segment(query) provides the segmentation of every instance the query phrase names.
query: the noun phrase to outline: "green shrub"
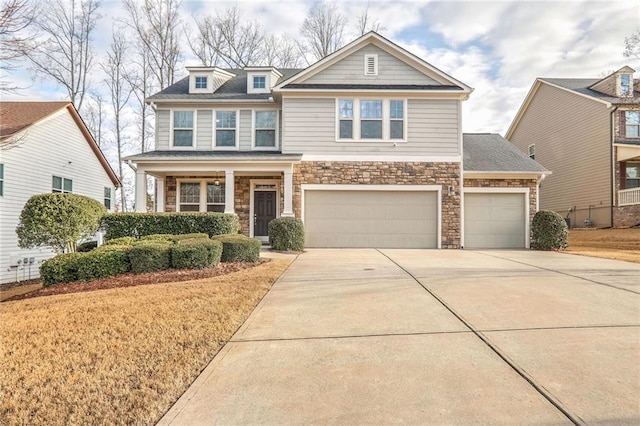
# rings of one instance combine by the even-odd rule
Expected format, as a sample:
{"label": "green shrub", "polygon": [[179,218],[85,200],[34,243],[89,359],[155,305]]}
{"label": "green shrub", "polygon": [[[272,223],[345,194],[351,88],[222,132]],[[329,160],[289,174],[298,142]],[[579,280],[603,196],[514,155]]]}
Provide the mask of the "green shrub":
{"label": "green shrub", "polygon": [[173,236],[174,241],[179,242],[185,240],[200,239],[200,240],[204,239],[207,240],[209,239],[209,235],[205,233],[192,233],[188,234],[184,234],[174,235]]}
{"label": "green shrub", "polygon": [[239,221],[237,216],[233,214],[215,213],[116,213],[103,216],[101,224],[106,229],[105,240],[109,240],[125,236],[134,237],[140,237],[153,234],[180,234],[205,233],[209,236],[232,233],[236,233],[239,228]]}
{"label": "green shrub", "polygon": [[137,240],[136,238],[132,237],[120,237],[105,242],[101,247],[103,247],[111,245],[125,245],[130,246],[134,244]]}
{"label": "green shrub", "polygon": [[99,202],[91,198],[71,193],[46,193],[32,196],[23,207],[18,225],[16,229],[19,247],[27,249],[38,247],[51,247],[59,253],[65,252],[75,252],[77,242],[94,234],[99,227],[101,218],[106,212],[105,207]]}
{"label": "green shrub", "polygon": [[40,275],[44,286],[47,287],[55,283],[76,281],[78,278],[78,260],[85,255],[78,253],[68,253],[64,254],[58,255],[45,261],[40,267]]}
{"label": "green shrub", "polygon": [[532,222],[532,235],[531,248],[535,250],[562,250],[567,248],[568,230],[566,222],[562,216],[556,212],[545,210],[541,210],[536,213]]}
{"label": "green shrub", "polygon": [[100,248],[84,254],[78,260],[78,280],[90,281],[96,279],[113,277],[129,271],[129,258],[128,256],[129,246],[121,246],[111,245],[104,248]]}
{"label": "green shrub", "polygon": [[262,245],[259,240],[251,238],[238,234],[231,234],[214,237],[214,240],[222,242],[223,248],[221,260],[224,262],[259,262],[260,250]]}
{"label": "green shrub", "polygon": [[268,225],[268,229],[269,241],[272,249],[286,251],[302,251],[304,247],[305,236],[303,223],[300,219],[292,217],[282,217],[271,220]]}
{"label": "green shrub", "polygon": [[180,269],[189,269],[213,267],[217,265],[220,261],[222,253],[222,243],[218,241],[205,240],[201,238],[197,239],[186,239],[171,247],[171,263],[173,268]]}
{"label": "green shrub", "polygon": [[77,252],[88,252],[93,250],[98,247],[97,246],[97,241],[88,241],[78,245],[76,249]]}
{"label": "green shrub", "polygon": [[136,244],[132,246],[129,255],[131,271],[135,273],[139,273],[161,271],[170,268],[171,262],[171,257],[170,255],[173,244],[164,242],[152,241]]}
{"label": "green shrub", "polygon": [[171,242],[171,243],[175,242],[175,236],[172,234],[150,234],[152,235],[148,235],[140,237],[136,242],[150,241]]}

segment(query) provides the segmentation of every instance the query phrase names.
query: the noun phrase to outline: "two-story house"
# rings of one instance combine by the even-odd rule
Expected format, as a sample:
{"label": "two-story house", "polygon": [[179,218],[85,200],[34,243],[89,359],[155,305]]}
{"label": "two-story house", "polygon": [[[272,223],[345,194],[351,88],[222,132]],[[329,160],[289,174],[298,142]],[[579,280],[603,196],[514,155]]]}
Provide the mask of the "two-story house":
{"label": "two-story house", "polygon": [[540,207],[556,211],[568,218],[572,227],[592,226],[597,227],[624,227],[640,224],[640,81],[634,78],[634,70],[627,66],[603,78],[537,78],[506,134],[506,138],[541,164],[554,172],[542,185],[540,197]]}
{"label": "two-story house", "polygon": [[[244,234],[267,241],[267,223],[276,216],[295,216],[305,221],[306,247],[401,247],[442,248],[479,247],[526,247],[529,243],[529,224],[537,205],[537,185],[548,172],[497,135],[464,135],[461,130],[461,103],[470,96],[473,89],[372,31],[305,69],[188,67],[189,76],[147,99],[156,113],[156,150],[127,157],[136,167],[136,211],[146,211],[146,175],[156,178],[156,199],[159,212],[212,211],[238,214]],[[463,149],[482,157],[463,166]]]}
{"label": "two-story house", "polygon": [[71,102],[2,102],[0,104],[0,283],[6,283],[38,277],[40,263],[56,254],[51,248],[19,249],[15,230],[23,207],[31,196],[47,192],[74,193],[94,198],[104,204],[108,210],[112,212],[115,201],[115,188],[120,186],[120,182]]}

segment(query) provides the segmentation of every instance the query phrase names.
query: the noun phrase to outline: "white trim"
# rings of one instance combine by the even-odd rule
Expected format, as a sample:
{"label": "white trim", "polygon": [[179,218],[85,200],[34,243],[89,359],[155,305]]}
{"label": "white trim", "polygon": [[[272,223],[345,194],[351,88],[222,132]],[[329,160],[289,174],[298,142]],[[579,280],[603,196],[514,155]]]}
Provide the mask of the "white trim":
{"label": "white trim", "polygon": [[386,154],[380,155],[351,155],[329,154],[303,154],[301,161],[342,161],[346,162],[359,161],[384,162],[444,162],[461,163],[463,158],[459,155],[445,156],[431,156],[409,155],[395,156]]}
{"label": "white trim", "polygon": [[[207,212],[207,184],[213,184],[217,179],[221,186],[225,185],[225,177],[208,176],[200,178],[176,178],[176,193],[175,212],[181,212],[180,207],[180,188],[183,183],[198,183],[200,187],[199,206],[198,212]],[[226,187],[225,189],[225,196],[226,194]]]}
{"label": "white trim", "polygon": [[526,172],[504,171],[466,171],[465,174],[467,178],[472,179],[510,179],[508,178],[517,179],[537,179],[541,176],[547,176],[553,173],[549,171],[541,172]]}
{"label": "white trim", "polygon": [[[189,94],[208,93],[213,93],[212,87],[213,83],[213,75],[209,72],[199,72],[195,73],[190,73],[189,80]],[[196,88],[196,78],[202,78],[206,78],[206,88]]]}
{"label": "white trim", "polygon": [[[240,120],[240,110],[231,108],[227,109],[223,108],[212,110],[212,149],[215,151],[239,151],[239,136],[240,130],[239,126]],[[217,141],[217,127],[216,116],[217,112],[235,112],[236,116],[235,123],[236,121],[235,132],[235,146],[229,147],[220,147],[216,145]],[[230,129],[224,128],[220,130],[228,130]]]}
{"label": "white trim", "polygon": [[264,242],[267,242],[268,237],[264,238],[254,236],[254,195],[256,191],[264,191],[266,192],[275,190],[271,189],[262,189],[256,188],[256,185],[275,185],[276,199],[276,218],[280,216],[280,187],[281,179],[260,179],[256,180],[250,179],[250,200],[249,231],[249,235],[251,238],[255,238],[259,239]]}
{"label": "white trim", "polygon": [[[169,108],[170,114],[169,150],[197,150],[197,125],[198,109],[192,108]],[[192,141],[192,146],[174,146],[174,111],[188,111],[192,112],[193,116]]]}
{"label": "white trim", "polygon": [[[463,194],[472,193],[500,193],[521,194],[524,196],[525,222],[525,248],[530,249],[530,188],[526,187],[470,187],[463,189]],[[466,212],[463,209],[462,211],[463,223]]]}
{"label": "white trim", "polygon": [[[370,96],[352,97],[335,97],[335,141],[339,143],[361,142],[406,143],[408,139],[408,98],[404,97],[374,97]],[[390,136],[391,110],[390,101],[403,101],[403,139],[392,139]],[[340,101],[352,101],[352,138],[340,138]],[[379,119],[361,119],[361,101],[382,101],[382,117]],[[361,137],[361,122],[366,121],[382,121],[382,138],[377,139]]]}
{"label": "white trim", "polygon": [[[377,76],[378,74],[378,55],[376,54],[364,54],[364,75],[367,76]],[[373,72],[369,72],[369,62],[372,58],[373,60]]]}
{"label": "white trim", "polygon": [[164,176],[160,177],[156,177],[156,182],[155,186],[156,192],[156,212],[165,212],[165,186],[166,180]]}
{"label": "white trim", "polygon": [[[279,151],[279,136],[280,110],[274,109],[252,109],[251,132],[251,146],[252,150],[257,151]],[[275,133],[275,143],[273,147],[256,147],[255,143],[256,121],[256,112],[276,112]]]}
{"label": "white trim", "polygon": [[305,217],[304,207],[305,205],[305,192],[310,191],[398,191],[437,192],[437,248],[440,249],[442,240],[442,185],[399,185],[395,184],[383,185],[338,184],[301,184],[300,207],[301,205],[301,219],[304,223]]}

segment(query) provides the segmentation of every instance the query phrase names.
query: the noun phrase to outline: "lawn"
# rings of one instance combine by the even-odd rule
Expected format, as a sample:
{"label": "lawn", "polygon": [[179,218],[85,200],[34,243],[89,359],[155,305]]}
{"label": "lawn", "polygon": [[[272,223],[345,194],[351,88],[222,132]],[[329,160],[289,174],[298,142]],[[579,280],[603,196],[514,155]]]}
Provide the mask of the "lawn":
{"label": "lawn", "polygon": [[278,277],[290,263],[292,259],[274,259],[255,267],[224,275],[192,281],[127,287],[34,298],[0,303],[0,424],[155,424],[178,398],[245,320]]}
{"label": "lawn", "polygon": [[572,253],[591,256],[621,260],[640,263],[640,228],[630,228],[628,229],[574,229],[569,232],[568,251]]}

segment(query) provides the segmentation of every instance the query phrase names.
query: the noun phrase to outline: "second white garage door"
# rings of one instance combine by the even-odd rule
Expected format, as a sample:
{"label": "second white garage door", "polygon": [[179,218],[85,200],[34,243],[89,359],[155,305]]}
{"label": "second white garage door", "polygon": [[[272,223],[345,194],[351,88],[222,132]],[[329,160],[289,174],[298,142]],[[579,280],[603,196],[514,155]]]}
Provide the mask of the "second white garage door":
{"label": "second white garage door", "polygon": [[438,193],[434,191],[402,191],[384,190],[380,191],[358,190],[305,190],[304,195],[304,217],[306,240],[305,247],[334,247],[417,248],[436,248],[438,228]]}
{"label": "second white garage door", "polygon": [[525,193],[465,193],[464,200],[464,248],[524,248],[526,243],[526,226]]}

